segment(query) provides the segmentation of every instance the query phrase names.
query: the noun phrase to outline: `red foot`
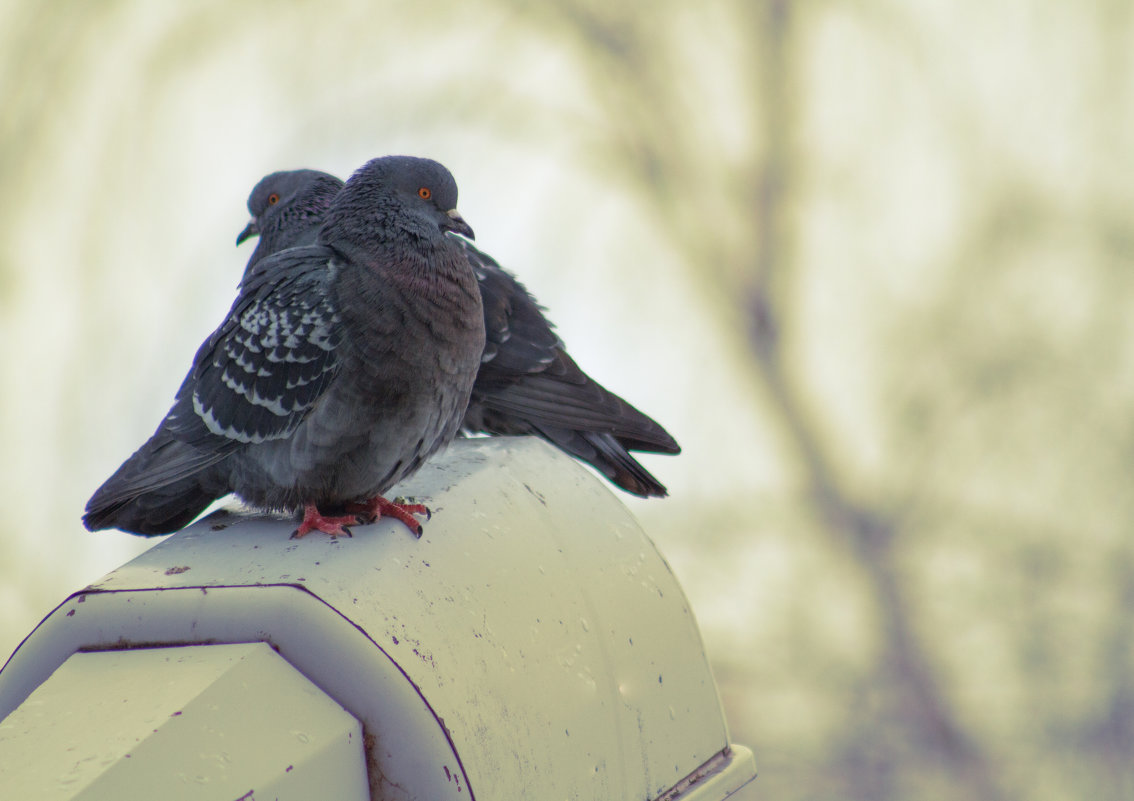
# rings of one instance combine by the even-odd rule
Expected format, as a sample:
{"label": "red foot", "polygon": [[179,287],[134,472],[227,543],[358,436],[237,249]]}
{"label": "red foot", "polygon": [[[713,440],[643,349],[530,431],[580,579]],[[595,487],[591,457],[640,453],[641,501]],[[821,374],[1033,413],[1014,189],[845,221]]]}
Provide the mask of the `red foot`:
{"label": "red foot", "polygon": [[348,511],[356,512],[362,521],[369,523],[375,522],[384,516],[394,518],[400,521],[419,537],[423,534],[423,527],[412,515],[417,514],[424,514],[428,518],[431,514],[426,506],[419,504],[411,504],[388,501],[380,496],[375,497],[364,502],[347,505]]}
{"label": "red foot", "polygon": [[304,517],[299,526],[292,535],[291,539],[298,539],[313,531],[320,531],[333,537],[340,536],[351,537],[351,532],[344,526],[357,524],[361,521],[357,515],[352,515],[337,517],[324,517],[318,510],[314,504],[305,504],[304,509]]}

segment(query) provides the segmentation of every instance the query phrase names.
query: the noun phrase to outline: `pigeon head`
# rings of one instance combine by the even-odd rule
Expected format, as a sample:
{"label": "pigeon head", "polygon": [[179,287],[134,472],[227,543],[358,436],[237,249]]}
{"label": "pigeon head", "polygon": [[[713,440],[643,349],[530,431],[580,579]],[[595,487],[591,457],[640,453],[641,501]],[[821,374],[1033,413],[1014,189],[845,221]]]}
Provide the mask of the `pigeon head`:
{"label": "pigeon head", "polygon": [[441,242],[446,232],[453,232],[474,239],[473,231],[456,210],[457,186],[454,178],[444,166],[433,160],[404,156],[389,156],[372,160],[358,169],[346,184],[335,202],[319,235],[320,241],[328,242],[345,236],[349,238],[372,236],[378,230],[392,231],[396,229],[422,240]]}
{"label": "pigeon head", "polygon": [[286,225],[292,227],[309,219],[321,219],[343,183],[337,177],[320,171],[303,169],[299,170],[275,172],[264,177],[253,189],[246,203],[252,218],[237,238],[237,246],[253,235],[269,233]]}

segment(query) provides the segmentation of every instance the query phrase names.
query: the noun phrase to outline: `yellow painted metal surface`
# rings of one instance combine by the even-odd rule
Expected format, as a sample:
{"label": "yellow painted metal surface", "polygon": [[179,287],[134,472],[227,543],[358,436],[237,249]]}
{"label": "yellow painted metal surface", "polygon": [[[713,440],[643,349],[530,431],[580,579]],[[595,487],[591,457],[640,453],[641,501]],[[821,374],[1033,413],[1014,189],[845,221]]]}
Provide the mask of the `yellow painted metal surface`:
{"label": "yellow painted metal surface", "polygon": [[165,799],[274,799],[281,801],[323,797],[327,787],[335,787],[334,798],[363,800],[369,797],[361,727],[355,719],[263,643],[89,652],[72,655],[12,714],[0,722],[0,787],[4,798],[79,801]]}

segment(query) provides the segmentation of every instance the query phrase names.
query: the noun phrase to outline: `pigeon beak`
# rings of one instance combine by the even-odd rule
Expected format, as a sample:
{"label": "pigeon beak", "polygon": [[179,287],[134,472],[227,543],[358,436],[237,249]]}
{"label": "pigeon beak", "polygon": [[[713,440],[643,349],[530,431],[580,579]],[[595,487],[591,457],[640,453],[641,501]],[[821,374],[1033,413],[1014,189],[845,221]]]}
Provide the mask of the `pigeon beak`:
{"label": "pigeon beak", "polygon": [[252,236],[257,235],[260,233],[256,220],[253,218],[243,230],[241,231],[236,240],[236,245],[238,246]]}
{"label": "pigeon beak", "polygon": [[443,225],[444,230],[452,231],[462,235],[470,239],[475,239],[475,235],[472,228],[468,225],[455,208],[445,212],[451,221]]}

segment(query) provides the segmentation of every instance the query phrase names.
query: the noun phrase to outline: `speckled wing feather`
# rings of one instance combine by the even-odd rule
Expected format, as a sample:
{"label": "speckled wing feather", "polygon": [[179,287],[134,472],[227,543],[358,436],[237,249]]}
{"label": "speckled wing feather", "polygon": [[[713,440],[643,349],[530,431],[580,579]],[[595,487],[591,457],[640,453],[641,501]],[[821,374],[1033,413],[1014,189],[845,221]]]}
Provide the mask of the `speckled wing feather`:
{"label": "speckled wing feather", "polygon": [[336,374],[339,364],[336,354],[343,336],[341,320],[328,289],[338,268],[331,250],[319,245],[286,250],[269,257],[267,268],[249,282],[220,328],[203,345],[165,423],[175,437],[195,445],[223,446],[227,443],[258,443],[290,435]]}
{"label": "speckled wing feather", "polygon": [[272,255],[269,268],[246,285],[221,326],[201,346],[169,412],[155,433],[100,487],[88,502],[84,522],[88,528],[118,527],[141,534],[163,534],[186,525],[212,501],[230,492],[226,482],[210,471],[239,445],[284,437],[293,430],[333,378],[338,367],[336,349],[342,337],[340,321],[325,289],[332,276],[330,249],[309,246]]}

